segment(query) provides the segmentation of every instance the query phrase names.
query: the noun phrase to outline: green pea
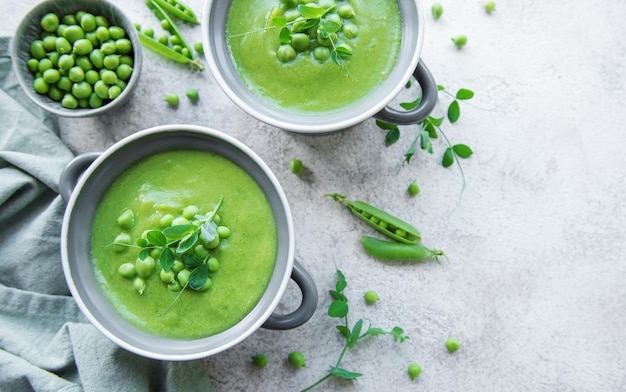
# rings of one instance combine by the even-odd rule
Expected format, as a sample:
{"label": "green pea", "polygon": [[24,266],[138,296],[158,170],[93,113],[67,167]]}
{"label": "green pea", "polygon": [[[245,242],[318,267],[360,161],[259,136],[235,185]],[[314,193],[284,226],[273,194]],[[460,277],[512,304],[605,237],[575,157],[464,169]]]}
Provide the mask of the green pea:
{"label": "green pea", "polygon": [[150,256],[156,259],[158,259],[161,254],[163,250],[163,248],[159,247],[154,247],[150,252]]}
{"label": "green pea", "polygon": [[76,24],[80,24],[82,17],[88,12],[80,10],[82,11],[76,11],[75,16]]}
{"label": "green pea", "polygon": [[159,273],[161,281],[165,283],[170,283],[174,281],[176,276],[175,272],[170,269],[169,271],[164,271],[166,270],[161,269],[160,274]]}
{"label": "green pea", "polygon": [[52,68],[46,70],[42,73],[42,77],[45,82],[49,84],[54,84],[58,82],[61,76],[60,72],[56,69]]}
{"label": "green pea", "polygon": [[115,54],[105,55],[103,62],[104,67],[110,70],[115,70],[119,65],[119,59],[120,61],[119,55]]}
{"label": "green pea", "polygon": [[56,32],[55,33],[57,37],[61,37],[63,36],[63,32],[67,26],[66,24],[60,23],[57,28]]}
{"label": "green pea", "polygon": [[495,1],[491,0],[487,0],[484,4],[484,8],[487,13],[490,14],[495,11],[496,7]]}
{"label": "green pea", "polygon": [[105,70],[101,72],[100,77],[102,81],[108,85],[114,85],[118,79],[117,75],[114,71],[110,70]]}
{"label": "green pea", "polygon": [[101,45],[100,49],[104,55],[108,55],[115,54],[117,49],[115,45],[115,41],[111,40],[105,42]]}
{"label": "green pea", "polygon": [[152,38],[154,37],[154,30],[152,28],[148,28],[143,31],[144,34],[149,37]]}
{"label": "green pea", "polygon": [[86,81],[80,81],[82,82],[75,83],[72,87],[72,94],[78,99],[86,99],[90,97],[93,91],[92,86]]}
{"label": "green pea", "polygon": [[57,37],[54,35],[50,35],[43,37],[41,41],[46,51],[49,52],[55,50],[56,50],[55,45]]}
{"label": "green pea", "polygon": [[160,219],[159,223],[161,227],[162,228],[166,228],[171,226],[174,219],[174,216],[171,214],[164,214]]}
{"label": "green pea", "polygon": [[47,94],[49,90],[50,87],[48,83],[46,83],[42,76],[34,79],[33,84],[33,88],[37,93],[42,94]]}
{"label": "green pea", "polygon": [[104,66],[104,60],[105,56],[104,51],[103,53],[101,49],[94,49],[88,56],[90,61],[93,66],[99,69],[103,68]]}
{"label": "green pea", "polygon": [[337,41],[337,34],[335,33],[329,34],[331,35],[325,34],[321,34],[318,30],[318,33],[317,40],[320,45],[330,47],[334,44],[332,43]]}
{"label": "green pea", "polygon": [[120,38],[115,41],[115,45],[116,47],[117,53],[122,54],[127,54],[131,52],[132,50],[132,45],[131,41],[127,38]]}
{"label": "green pea", "polygon": [[218,234],[221,239],[225,239],[231,236],[231,230],[226,226],[221,225],[223,226],[218,226],[216,230]]}
{"label": "green pea", "polygon": [[198,289],[198,291],[202,291],[200,292],[207,291],[212,285],[212,280],[209,278],[207,278],[207,280],[203,286]]}
{"label": "green pea", "polygon": [[96,15],[98,16],[95,16],[96,23],[98,27],[107,27],[107,29],[110,25],[109,21],[108,20],[105,16],[100,15]]}
{"label": "green pea", "polygon": [[30,72],[34,73],[38,71],[38,68],[39,60],[35,58],[31,58],[27,61],[26,65]]}
{"label": "green pea", "polygon": [[123,277],[129,279],[135,278],[136,274],[135,265],[132,263],[128,263],[128,262],[120,265],[118,269],[118,273]]}
{"label": "green pea", "polygon": [[173,266],[172,265],[172,270],[177,274],[181,271],[185,269],[185,265],[182,261],[177,259],[176,261],[175,259]]}
{"label": "green pea", "polygon": [[31,56],[38,60],[42,59],[46,57],[46,50],[43,44],[43,41],[39,40],[34,40],[30,45],[30,52]]}
{"label": "green pea", "polygon": [[97,108],[102,106],[104,102],[103,103],[103,99],[98,96],[94,91],[90,96],[88,101],[89,107],[93,108]]}
{"label": "green pea", "polygon": [[408,191],[411,196],[415,196],[420,193],[420,189],[416,181],[414,181],[409,185],[408,190]]}
{"label": "green pea", "polygon": [[93,49],[93,47],[92,42],[87,39],[83,38],[81,39],[77,39],[73,44],[73,51],[78,55],[85,55],[90,53]]}
{"label": "green pea", "polygon": [[364,293],[364,299],[368,304],[372,304],[378,301],[379,300],[379,296],[378,295],[375,291],[371,290],[368,291]]}
{"label": "green pea", "polygon": [[164,19],[160,21],[160,24],[163,29],[163,30],[167,31],[171,31],[172,28],[170,22],[166,19]]}
{"label": "green pea", "polygon": [[55,32],[60,22],[58,16],[54,13],[47,13],[40,19],[40,24],[43,29],[44,30],[48,32]]}
{"label": "green pea", "polygon": [[136,277],[133,281],[133,287],[136,291],[138,294],[142,295],[144,292],[146,287],[146,283],[144,279],[140,277]]}
{"label": "green pea", "polygon": [[64,91],[68,91],[71,90],[72,82],[67,76],[61,76],[59,80],[56,85],[57,85],[58,88]]}
{"label": "green pea", "polygon": [[218,213],[214,214],[212,221],[216,223],[217,224],[219,224],[221,221],[221,217]]}
{"label": "green pea", "polygon": [[108,99],[108,94],[109,86],[101,80],[98,80],[94,85],[93,89],[95,94],[100,98],[103,99]]}
{"label": "green pea", "polygon": [[304,33],[296,33],[291,35],[291,44],[294,49],[298,51],[303,51],[309,48],[310,43],[310,39],[308,35]]}
{"label": "green pea", "polygon": [[277,57],[282,63],[286,63],[291,61],[295,59],[296,55],[296,51],[291,45],[283,44],[284,45],[280,45],[277,51]]}
{"label": "green pea", "polygon": [[435,20],[439,20],[443,13],[443,8],[441,4],[439,3],[433,3],[431,7],[431,12]]}
{"label": "green pea", "polygon": [[174,280],[169,283],[168,284],[168,291],[173,292],[179,292],[182,290],[182,286],[178,281]]}
{"label": "green pea", "polygon": [[213,257],[210,257],[207,262],[208,267],[210,272],[215,272],[220,269],[220,264],[217,258]]}
{"label": "green pea", "polygon": [[131,229],[134,224],[135,220],[133,211],[130,209],[125,209],[125,210],[121,212],[117,219],[117,223],[121,228],[126,229]]}
{"label": "green pea", "polygon": [[100,81],[100,76],[98,72],[92,69],[85,72],[85,81],[86,81],[91,85],[93,86],[99,79]]}
{"label": "green pea", "polygon": [[68,14],[64,15],[61,21],[63,24],[70,25],[74,25],[78,23],[74,14]]}
{"label": "green pea", "polygon": [[409,376],[412,381],[420,375],[422,370],[420,365],[416,363],[411,363],[413,364],[410,364],[407,371]]}
{"label": "green pea", "polygon": [[193,45],[194,49],[197,53],[202,54],[204,53],[203,49],[203,45],[202,42],[195,42]]}
{"label": "green pea", "polygon": [[59,56],[58,62],[57,64],[59,69],[62,70],[67,71],[72,67],[76,64],[75,63],[74,56],[69,54],[61,54],[63,55]]}
{"label": "green pea", "polygon": [[68,25],[68,26],[63,32],[63,37],[64,37],[72,44],[77,40],[85,38],[85,33],[83,29],[78,25]]}
{"label": "green pea", "polygon": [[294,351],[289,354],[288,359],[288,363],[293,366],[297,368],[304,367],[306,366],[305,362],[305,358],[303,354],[302,353],[297,351]]}
{"label": "green pea", "polygon": [[177,94],[171,93],[166,95],[164,100],[171,106],[177,106],[179,102],[179,98]]}
{"label": "green pea", "polygon": [[183,269],[177,273],[177,280],[182,287],[184,287],[188,285],[190,275],[191,271],[187,269]]}
{"label": "green pea", "polygon": [[135,266],[138,276],[146,279],[150,277],[155,272],[156,268],[156,264],[154,258],[147,256],[143,259],[137,258],[135,262]]}
{"label": "green pea", "polygon": [[120,80],[128,80],[130,77],[132,73],[132,67],[126,64],[120,64],[117,68],[115,72],[116,72],[117,76]]}
{"label": "green pea", "polygon": [[258,354],[251,357],[251,358],[254,365],[261,368],[266,366],[268,363],[268,359],[266,355],[264,354]]}
{"label": "green pea", "polygon": [[327,14],[325,17],[325,19],[334,23],[340,26],[340,28],[343,24],[343,22],[340,16],[336,13],[330,13],[332,14]]}
{"label": "green pea", "polygon": [[85,75],[84,71],[81,67],[77,66],[74,66],[69,69],[68,74],[69,79],[73,82],[76,83],[83,81]]}
{"label": "green pea", "polygon": [[85,55],[81,55],[76,58],[76,66],[80,67],[84,72],[85,72],[94,68],[94,67],[89,58],[89,56]]}
{"label": "green pea", "polygon": [[194,102],[198,101],[199,97],[199,94],[197,89],[191,88],[186,91],[186,95],[190,101]]}
{"label": "green pea", "polygon": [[293,174],[298,175],[302,173],[303,169],[303,164],[301,160],[297,159],[292,159],[290,162],[290,169]]}
{"label": "green pea", "polygon": [[63,37],[58,37],[55,42],[55,48],[58,53],[62,55],[63,54],[68,54],[72,52],[72,45],[67,38]]}
{"label": "green pea", "polygon": [[51,85],[47,94],[49,98],[55,101],[61,101],[64,94],[64,92],[54,85]]}
{"label": "green pea", "polygon": [[459,49],[463,48],[466,45],[467,41],[467,36],[465,35],[460,35],[452,38],[451,39],[455,46]]}
{"label": "green pea", "polygon": [[123,64],[129,65],[129,66],[133,67],[134,63],[133,57],[129,55],[121,55],[120,58],[120,65]]}
{"label": "green pea", "polygon": [[126,33],[124,29],[118,26],[110,26],[109,29],[109,34],[112,39],[115,40],[126,37]]}
{"label": "green pea", "polygon": [[355,12],[352,6],[350,5],[344,5],[338,8],[338,14],[341,18],[348,19],[355,17]]}
{"label": "green pea", "polygon": [[358,36],[359,30],[357,26],[353,23],[349,22],[343,25],[343,32],[346,37],[350,39],[356,38]]}
{"label": "green pea", "polygon": [[84,31],[89,32],[96,30],[97,26],[97,24],[96,19],[94,15],[89,13],[84,13],[80,19],[80,25],[83,29]]}
{"label": "green pea", "polygon": [[61,105],[65,108],[70,109],[76,109],[78,106],[78,100],[70,93],[66,93],[63,97],[61,101]]}
{"label": "green pea", "polygon": [[182,53],[183,48],[182,45],[176,44],[175,43],[172,47],[172,51],[173,50],[178,53],[179,53],[183,54]]}
{"label": "green pea", "polygon": [[96,36],[100,42],[105,42],[109,40],[110,36],[108,28],[103,26],[99,26],[96,30]]}
{"label": "green pea", "polygon": [[182,45],[182,40],[180,36],[176,35],[172,35],[170,38],[170,43],[173,45]]}
{"label": "green pea", "polygon": [[295,20],[301,16],[301,14],[299,10],[297,9],[290,9],[286,11],[285,12],[283,15],[286,19],[287,22],[291,22]]}
{"label": "green pea", "polygon": [[191,219],[193,218],[200,213],[200,211],[198,207],[194,205],[189,205],[191,206],[184,207],[182,212],[182,216],[187,219]]}
{"label": "green pea", "polygon": [[447,349],[450,353],[457,351],[460,347],[460,344],[457,339],[456,339],[452,337],[445,342],[445,345]]}
{"label": "green pea", "polygon": [[200,244],[195,247],[194,248],[193,252],[198,258],[203,259],[209,255],[210,253],[208,249],[206,248],[201,244]]}
{"label": "green pea", "polygon": [[169,44],[169,36],[167,35],[162,35],[158,37],[157,41],[163,45],[166,46],[170,45]]}

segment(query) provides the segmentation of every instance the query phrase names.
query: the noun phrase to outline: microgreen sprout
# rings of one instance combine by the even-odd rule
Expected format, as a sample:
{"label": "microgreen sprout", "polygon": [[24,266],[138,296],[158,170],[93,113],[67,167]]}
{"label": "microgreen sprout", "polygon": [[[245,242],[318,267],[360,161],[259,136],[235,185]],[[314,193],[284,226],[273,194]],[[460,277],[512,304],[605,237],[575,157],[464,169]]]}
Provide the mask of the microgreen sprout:
{"label": "microgreen sprout", "polygon": [[365,329],[363,319],[359,319],[352,326],[349,322],[348,317],[349,310],[348,299],[344,292],[347,287],[347,282],[343,273],[336,269],[337,279],[334,290],[329,291],[333,299],[328,308],[328,315],[333,318],[341,319],[343,323],[335,327],[345,339],[345,344],[335,365],[330,367],[326,375],[308,387],[301,392],[310,391],[332,377],[349,380],[355,380],[362,376],[362,373],[347,370],[341,367],[341,363],[346,353],[356,345],[360,340],[369,336],[386,335],[391,335],[394,341],[402,343],[410,339],[400,327],[393,327],[391,331],[385,331],[380,328],[369,326]]}

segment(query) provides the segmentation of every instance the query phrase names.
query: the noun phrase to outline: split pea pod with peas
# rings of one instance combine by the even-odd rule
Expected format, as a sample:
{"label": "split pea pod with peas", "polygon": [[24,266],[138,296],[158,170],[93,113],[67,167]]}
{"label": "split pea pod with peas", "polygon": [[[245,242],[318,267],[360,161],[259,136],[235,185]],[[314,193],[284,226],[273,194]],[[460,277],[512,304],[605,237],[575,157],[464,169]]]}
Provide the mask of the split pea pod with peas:
{"label": "split pea pod with peas", "polygon": [[380,209],[360,200],[348,201],[346,195],[335,193],[325,195],[340,203],[348,207],[354,215],[383,234],[397,241],[407,244],[412,244],[418,242],[421,238],[420,231],[408,223]]}

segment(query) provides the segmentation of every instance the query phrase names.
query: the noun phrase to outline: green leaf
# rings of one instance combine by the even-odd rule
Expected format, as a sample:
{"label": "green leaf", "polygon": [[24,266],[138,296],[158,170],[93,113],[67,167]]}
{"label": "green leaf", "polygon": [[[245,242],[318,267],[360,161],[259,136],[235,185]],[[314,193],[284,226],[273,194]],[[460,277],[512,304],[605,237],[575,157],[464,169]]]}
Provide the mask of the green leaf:
{"label": "green leaf", "polygon": [[363,336],[374,335],[382,335],[386,334],[386,332],[380,328],[376,328],[370,327],[365,333]]}
{"label": "green leaf", "polygon": [[331,20],[323,19],[325,20],[320,21],[319,24],[321,32],[322,32],[329,35],[333,33],[337,32],[341,29],[341,25]]}
{"label": "green leaf", "polygon": [[352,49],[351,47],[345,44],[341,44],[337,45],[335,50],[339,53],[339,55],[344,57],[346,56],[350,56],[353,54]]}
{"label": "green leaf", "polygon": [[427,122],[430,123],[436,127],[438,127],[442,125],[444,118],[445,117],[435,118],[437,117],[428,116],[427,118]]}
{"label": "green leaf", "polygon": [[347,327],[343,325],[336,326],[336,328],[346,339],[348,339],[350,335],[350,331]]}
{"label": "green leaf", "polygon": [[419,138],[419,135],[413,142],[410,147],[405,154],[405,162],[409,164],[412,158],[415,153],[416,149],[416,145]]}
{"label": "green leaf", "polygon": [[473,153],[473,152],[470,147],[464,144],[457,144],[453,146],[452,147],[452,148],[455,154],[461,158],[466,158],[470,157]]}
{"label": "green leaf", "polygon": [[411,80],[408,80],[405,85],[405,88],[408,89],[410,88],[412,84]]}
{"label": "green leaf", "polygon": [[345,295],[344,296],[341,292],[334,290],[330,290],[329,292],[334,299],[339,300],[346,302],[347,302],[347,299]]}
{"label": "green leaf", "polygon": [[454,157],[452,148],[448,147],[445,151],[443,155],[442,161],[442,165],[447,168],[448,167],[452,165],[454,161]]}
{"label": "green leaf", "polygon": [[347,344],[348,348],[352,348],[358,341],[360,337],[363,321],[362,319],[359,319],[355,324],[348,338]]}
{"label": "green leaf", "polygon": [[376,120],[376,122],[375,122],[378,127],[384,130],[390,130],[397,129],[398,127],[397,125],[385,122],[380,120]]}
{"label": "green leaf", "polygon": [[440,91],[444,91],[445,89],[446,88],[442,85],[437,84],[437,90]]}
{"label": "green leaf", "polygon": [[174,263],[175,259],[174,253],[172,251],[169,247],[165,247],[162,251],[159,257],[159,263],[163,269],[163,270],[168,271],[171,269]]}
{"label": "green leaf", "polygon": [[287,21],[286,17],[282,16],[274,16],[276,17],[272,18],[272,23],[277,27],[285,27],[287,23]]}
{"label": "green leaf", "polygon": [[288,44],[290,41],[290,35],[291,33],[289,29],[290,28],[284,27],[280,30],[279,36],[279,40],[280,44]]}
{"label": "green leaf", "polygon": [[336,270],[337,277],[336,290],[340,292],[344,292],[343,291],[347,286],[347,281],[344,274],[340,270]]}
{"label": "green leaf", "polygon": [[414,100],[415,101],[409,102],[403,102],[399,104],[402,108],[406,110],[410,110],[415,108],[421,103],[422,97],[421,95]]}
{"label": "green leaf", "polygon": [[139,238],[136,243],[138,247],[144,247],[148,246],[148,242],[147,240],[143,238]]}
{"label": "green leaf", "polygon": [[210,243],[214,240],[217,235],[217,225],[215,222],[211,221],[210,222],[206,222],[201,225],[200,228],[200,233],[202,240],[206,242],[206,243]]}
{"label": "green leaf", "polygon": [[165,235],[160,231],[155,230],[151,230],[146,233],[147,241],[151,244],[157,246],[165,246],[167,243]]}
{"label": "green leaf", "polygon": [[300,20],[296,22],[292,25],[292,32],[302,32],[315,27],[319,24],[319,19],[310,19],[308,20]]}
{"label": "green leaf", "polygon": [[420,148],[432,154],[433,153],[432,144],[430,140],[429,133],[428,131],[424,130],[423,129],[420,133]]}
{"label": "green leaf", "polygon": [[350,380],[354,380],[363,375],[360,373],[348,371],[347,370],[336,367],[329,369],[329,374],[330,374],[337,377]]}
{"label": "green leaf", "polygon": [[393,128],[395,129],[388,130],[390,131],[386,134],[385,141],[385,146],[388,147],[392,145],[398,141],[400,137],[400,131],[398,127]]}
{"label": "green leaf", "polygon": [[455,100],[449,105],[447,114],[448,118],[451,123],[454,123],[459,119],[460,115],[460,109],[459,104],[457,100]]}
{"label": "green leaf", "polygon": [[192,289],[197,290],[201,289],[207,281],[209,276],[209,268],[207,264],[203,264],[193,269],[189,276],[189,280],[188,284]]}
{"label": "green leaf", "polygon": [[198,239],[198,233],[199,232],[195,231],[191,233],[189,233],[184,237],[182,238],[177,247],[176,252],[176,253],[181,254],[186,252],[193,248],[196,243]]}
{"label": "green leaf", "polygon": [[148,258],[149,252],[148,254],[148,249],[142,249],[138,254],[138,256],[137,257],[142,260],[145,260],[147,256]]}
{"label": "green leaf", "polygon": [[333,50],[331,53],[331,60],[336,64],[340,66],[342,66],[343,62],[339,56],[336,50]]}
{"label": "green leaf", "polygon": [[311,5],[312,6],[306,5],[299,5],[298,10],[303,18],[306,19],[319,19],[324,15],[328,12],[324,9],[316,5],[315,6]]}
{"label": "green leaf", "polygon": [[428,132],[430,138],[436,139],[438,136],[437,132],[436,127],[433,123],[427,121],[424,125],[424,130]]}
{"label": "green leaf", "polygon": [[458,90],[456,94],[456,98],[462,100],[466,100],[470,99],[474,96],[474,92],[468,89],[466,89],[462,88]]}
{"label": "green leaf", "polygon": [[203,264],[203,261],[193,253],[186,253],[181,255],[181,259],[185,265],[185,267],[189,269],[193,269]]}
{"label": "green leaf", "polygon": [[197,230],[197,226],[190,224],[185,224],[183,225],[177,225],[168,227],[163,230],[164,235],[171,240],[180,240],[189,233]]}
{"label": "green leaf", "polygon": [[349,308],[347,303],[345,301],[339,300],[335,300],[331,302],[331,303],[328,310],[328,314],[330,317],[341,318],[345,317],[348,313]]}
{"label": "green leaf", "polygon": [[395,326],[392,330],[392,334],[394,338],[394,341],[399,341],[397,340],[403,341],[409,338],[407,337],[409,336],[404,336],[404,331],[402,328]]}

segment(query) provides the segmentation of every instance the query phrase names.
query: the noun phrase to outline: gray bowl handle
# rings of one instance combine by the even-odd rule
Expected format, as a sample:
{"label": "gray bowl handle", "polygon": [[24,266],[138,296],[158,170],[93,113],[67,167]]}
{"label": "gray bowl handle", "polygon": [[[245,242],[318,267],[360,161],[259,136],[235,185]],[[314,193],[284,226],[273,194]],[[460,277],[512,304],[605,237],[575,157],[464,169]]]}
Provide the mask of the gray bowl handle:
{"label": "gray bowl handle", "polygon": [[300,288],[302,295],[302,300],[300,305],[294,312],[284,315],[272,314],[261,327],[276,330],[285,330],[295,328],[303,324],[309,320],[315,312],[318,302],[318,295],[316,286],[312,278],[299,262],[295,261],[291,277]]}
{"label": "gray bowl handle", "polygon": [[63,200],[67,203],[80,177],[84,172],[102,153],[97,152],[87,153],[79,155],[70,161],[61,174],[59,181],[59,191]]}
{"label": "gray bowl handle", "polygon": [[434,108],[437,101],[438,91],[436,83],[431,73],[423,62],[420,59],[413,75],[420,85],[422,92],[422,99],[419,105],[413,109],[406,111],[402,111],[387,107],[377,113],[374,117],[379,120],[398,125],[407,125],[416,124],[421,122],[428,117]]}

